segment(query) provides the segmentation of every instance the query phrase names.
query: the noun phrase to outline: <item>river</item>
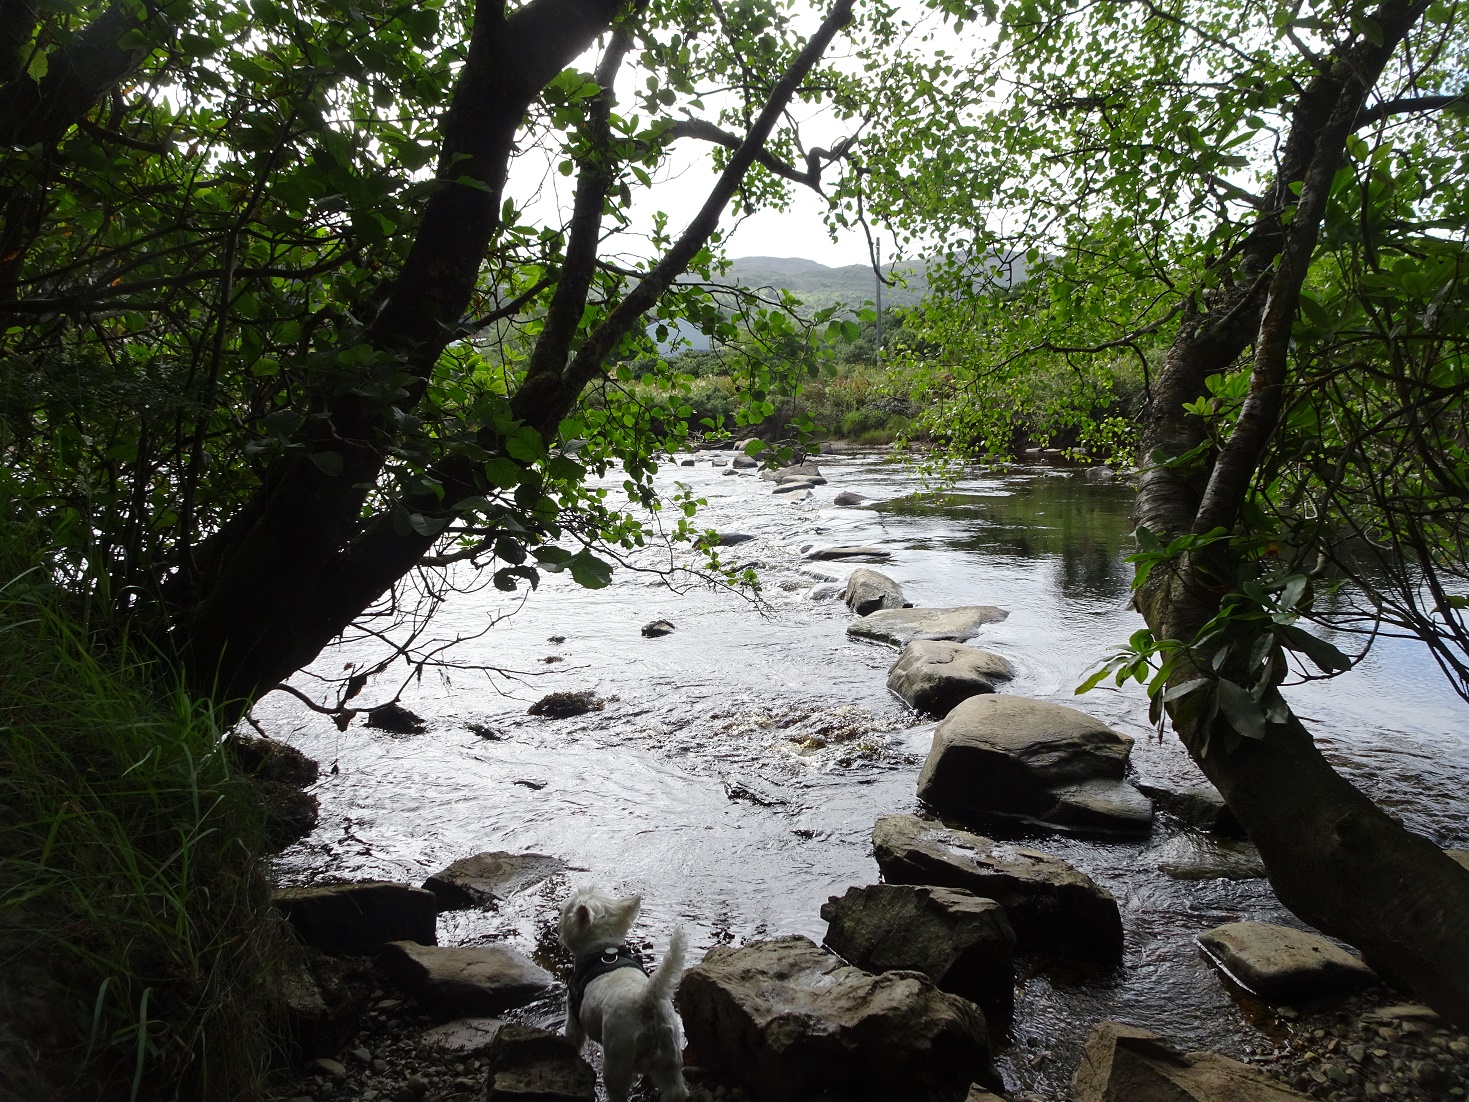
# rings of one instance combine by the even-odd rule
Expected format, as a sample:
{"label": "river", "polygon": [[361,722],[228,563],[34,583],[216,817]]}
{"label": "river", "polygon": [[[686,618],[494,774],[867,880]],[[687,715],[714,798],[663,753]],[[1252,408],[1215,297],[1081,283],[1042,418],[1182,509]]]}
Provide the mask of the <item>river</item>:
{"label": "river", "polygon": [[[431,671],[402,700],[429,722],[424,735],[398,736],[353,725],[345,732],[278,693],[255,709],[264,727],[323,763],[319,828],[279,858],[283,881],[382,878],[416,883],[454,859],[485,850],[536,851],[564,859],[569,879],[643,893],[641,931],[661,947],[674,923],[688,928],[694,959],[710,945],[799,932],[821,941],[820,905],[830,896],[879,879],[868,836],[877,816],[919,810],[913,787],[933,730],[887,692],[884,677],[897,652],[846,638],[851,615],[839,600],[811,600],[812,566],[845,577],[847,566],[802,561],[803,544],[875,543],[893,554],[884,567],[916,605],[998,604],[1011,614],[973,641],[1010,659],[1019,674],[1005,691],[1077,706],[1136,738],[1131,767],[1138,777],[1179,781],[1198,776],[1174,738],[1153,733],[1138,686],[1072,695],[1088,668],[1141,625],[1127,603],[1130,488],[1088,482],[1073,471],[1036,465],[966,477],[938,496],[920,496],[913,468],[881,455],[821,456],[828,483],[802,503],[779,497],[749,471],[730,477],[703,453],[692,467],[668,467],[658,475],[665,489],[680,479],[707,500],[700,524],[756,536],[726,553],[761,570],[763,602],[699,585],[671,589],[660,576],[619,569],[610,587],[590,592],[554,575],[525,603],[489,588],[449,599],[433,628],[436,637],[475,636],[453,654],[463,669]],[[1200,956],[1194,936],[1237,918],[1291,922],[1263,879],[1179,879],[1160,870],[1213,843],[1163,816],[1147,841],[1095,841],[1046,832],[1015,836],[1071,862],[1118,896],[1126,929],[1125,962],[1099,975],[1030,965],[1022,974],[1015,1017],[998,1060],[1008,1087],[1062,1099],[1090,1025],[1110,1017],[1152,1028],[1183,1046],[1243,1055],[1262,1042],[1247,1000],[1234,1000]],[[1441,845],[1469,846],[1469,739],[1462,706],[1417,643],[1389,640],[1349,675],[1285,690],[1336,765],[1389,809]],[[555,881],[491,911],[441,915],[440,944],[473,944],[501,938],[547,961],[556,901],[568,881]],[[559,721],[527,716],[529,703],[565,688],[615,697],[602,711]],[[341,646],[324,654],[317,669],[337,671],[358,652]],[[642,638],[640,626],[664,617],[677,627],[668,637]],[[845,489],[873,499],[860,509],[830,504]],[[560,1007],[530,1007],[530,1019],[551,1025]]]}

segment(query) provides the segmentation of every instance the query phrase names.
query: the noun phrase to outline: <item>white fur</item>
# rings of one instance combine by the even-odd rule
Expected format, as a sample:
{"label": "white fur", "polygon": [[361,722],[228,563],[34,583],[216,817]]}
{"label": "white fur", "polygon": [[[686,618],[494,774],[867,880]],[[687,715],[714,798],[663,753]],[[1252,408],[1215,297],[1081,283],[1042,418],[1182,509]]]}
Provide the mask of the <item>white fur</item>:
{"label": "white fur", "polygon": [[[650,977],[633,968],[616,969],[589,982],[583,994],[579,1021],[568,1006],[565,1034],[580,1050],[588,1037],[603,1047],[603,1076],[609,1102],[625,1102],[639,1072],[651,1079],[660,1092],[661,1102],[686,1102],[688,1095],[682,1072],[682,1030],[672,999],[682,974],[687,942],[682,929],[673,931],[668,952]],[[641,906],[641,896],[618,898],[593,887],[577,890],[562,908],[559,924],[560,942],[579,959],[588,953],[624,943]]]}

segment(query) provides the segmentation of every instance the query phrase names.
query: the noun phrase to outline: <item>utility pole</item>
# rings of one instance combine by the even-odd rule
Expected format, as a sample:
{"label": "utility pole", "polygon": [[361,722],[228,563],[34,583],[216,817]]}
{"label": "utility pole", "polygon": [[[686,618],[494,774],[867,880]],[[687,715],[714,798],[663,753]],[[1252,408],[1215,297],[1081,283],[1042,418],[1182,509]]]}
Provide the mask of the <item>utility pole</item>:
{"label": "utility pole", "polygon": [[878,367],[882,362],[882,313],[881,240],[880,235],[875,241],[875,253],[876,259],[875,276],[876,298],[876,355]]}

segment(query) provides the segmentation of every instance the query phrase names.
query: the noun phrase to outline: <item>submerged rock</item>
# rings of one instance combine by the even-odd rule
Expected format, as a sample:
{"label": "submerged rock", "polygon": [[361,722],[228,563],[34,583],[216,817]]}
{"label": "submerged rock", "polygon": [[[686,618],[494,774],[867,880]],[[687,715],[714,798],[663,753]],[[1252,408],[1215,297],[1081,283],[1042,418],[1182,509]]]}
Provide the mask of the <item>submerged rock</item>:
{"label": "submerged rock", "polygon": [[469,1017],[494,1016],[527,1003],[549,991],[556,984],[553,977],[523,954],[502,946],[460,947],[427,946],[400,940],[385,946],[378,959],[384,971],[398,988],[415,999],[427,1014],[439,1022]]}
{"label": "submerged rock", "polygon": [[596,1095],[596,1073],[567,1038],[542,1029],[524,1025],[506,1024],[497,1034],[488,1052],[489,1074],[485,1097],[486,1102],[594,1102]]}
{"label": "submerged rock", "polygon": [[1014,668],[1001,656],[959,643],[940,640],[916,640],[907,644],[889,672],[887,687],[921,713],[943,716],[963,700],[975,695],[995,692],[999,685],[1014,678]]}
{"label": "submerged rock", "polygon": [[863,561],[886,561],[891,558],[891,552],[879,548],[867,546],[847,545],[849,546],[832,546],[821,548],[813,548],[805,553],[805,559],[813,561],[840,561],[844,560]]}
{"label": "submerged rock", "polygon": [[641,628],[641,636],[649,638],[663,637],[676,631],[674,624],[664,618],[650,622]]}
{"label": "submerged rock", "polygon": [[874,854],[886,882],[963,888],[1002,905],[1022,950],[1050,950],[1081,959],[1109,962],[1120,959],[1124,933],[1115,897],[1060,858],[906,815],[891,815],[877,820],[872,833]]}
{"label": "submerged rock", "polygon": [[542,698],[527,709],[527,714],[552,718],[566,718],[604,709],[605,701],[590,690],[554,692]]}
{"label": "submerged rock", "polygon": [[460,859],[426,879],[422,887],[435,895],[440,912],[480,907],[492,907],[511,895],[533,886],[564,870],[565,864],[560,859],[547,855],[531,853],[518,854],[497,851],[482,853]]}
{"label": "submerged rock", "polygon": [[1101,1022],[1091,1032],[1068,1096],[1074,1102],[1304,1102],[1308,1098],[1286,1087],[1259,1069],[1211,1052],[1180,1053],[1150,1031],[1115,1022]]}
{"label": "submerged rock", "polygon": [[792,494],[800,491],[812,489],[826,480],[817,480],[802,478],[789,479],[778,482],[772,492],[774,495]]}
{"label": "submerged rock", "polygon": [[756,539],[756,536],[747,533],[733,532],[720,533],[716,542],[716,546],[735,546]]}
{"label": "submerged rock", "polygon": [[1121,778],[1134,741],[1080,711],[1051,703],[1010,696],[971,696],[953,708],[937,729],[918,782],[918,797],[941,811],[961,816],[1008,815],[1075,830],[1144,833],[1151,827],[1152,809],[1149,800]]}
{"label": "submerged rock", "polygon": [[908,606],[901,588],[893,579],[877,571],[859,567],[848,576],[843,596],[845,602],[858,616],[865,616],[880,609],[900,609]]}
{"label": "submerged rock", "polygon": [[1208,834],[1184,830],[1144,856],[1154,865],[1171,878],[1182,880],[1228,879],[1239,880],[1265,878],[1267,872],[1257,849],[1249,842],[1236,839],[1214,837]]}
{"label": "submerged rock", "polygon": [[965,999],[940,991],[926,975],[902,971],[873,976],[845,963],[798,935],[738,947],[716,946],[685,975],[677,997],[688,1039],[690,1061],[743,1082],[770,1102],[803,1102],[823,1096],[858,1102],[962,1102],[972,1082],[1000,1087],[991,1061],[982,1011]]}
{"label": "submerged rock", "polygon": [[379,881],[368,881],[278,889],[271,903],[285,915],[303,943],[333,955],[356,956],[374,955],[388,942],[407,940],[430,946],[436,943],[437,901],[431,892],[404,884]]}
{"label": "submerged rock", "polygon": [[879,884],[850,888],[843,897],[832,896],[821,908],[821,917],[829,923],[824,942],[847,961],[873,973],[908,969],[926,974],[942,989],[977,1002],[988,1013],[1008,1017],[1013,1010],[1015,934],[999,903],[962,889],[919,885]]}
{"label": "submerged rock", "polygon": [[992,606],[960,606],[951,608],[889,608],[874,612],[852,623],[847,630],[848,636],[876,641],[902,647],[917,639],[965,641],[976,636],[984,625],[1005,621],[1009,612]]}
{"label": "submerged rock", "polygon": [[1239,838],[1245,838],[1245,832],[1216,789],[1206,782],[1194,784],[1171,784],[1140,781],[1135,786],[1153,800],[1156,807],[1201,830],[1211,831]]}
{"label": "submerged rock", "polygon": [[1200,936],[1197,941],[1206,954],[1235,981],[1268,1002],[1291,1002],[1360,990],[1378,982],[1378,976],[1356,956],[1320,935],[1284,926],[1248,921],[1225,924]]}
{"label": "submerged rock", "polygon": [[369,710],[366,725],[373,728],[400,734],[423,734],[426,729],[425,721],[419,716],[396,702],[391,702]]}

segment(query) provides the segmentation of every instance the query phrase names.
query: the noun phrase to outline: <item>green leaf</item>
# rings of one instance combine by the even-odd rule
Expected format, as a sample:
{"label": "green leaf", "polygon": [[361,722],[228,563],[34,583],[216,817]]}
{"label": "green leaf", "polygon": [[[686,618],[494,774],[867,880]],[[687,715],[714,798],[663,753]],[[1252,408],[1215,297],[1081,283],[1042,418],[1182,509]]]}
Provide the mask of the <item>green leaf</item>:
{"label": "green leaf", "polygon": [[1218,699],[1220,709],[1233,729],[1245,737],[1258,740],[1264,738],[1267,727],[1267,719],[1264,711],[1247,690],[1232,681],[1220,679],[1218,683]]}
{"label": "green leaf", "polygon": [[597,558],[588,551],[584,550],[575,554],[568,560],[567,565],[573,579],[584,588],[597,589],[606,587],[611,581],[613,569],[612,565]]}
{"label": "green leaf", "polygon": [[1211,678],[1197,678],[1171,687],[1164,692],[1163,697],[1165,702],[1170,703],[1194,692],[1211,683]]}
{"label": "green leaf", "polygon": [[314,453],[309,456],[312,463],[324,474],[330,477],[334,477],[340,474],[344,467],[343,457],[335,451],[325,451],[327,452]]}
{"label": "green leaf", "polygon": [[1286,626],[1281,629],[1281,634],[1284,644],[1294,651],[1304,654],[1324,672],[1330,674],[1350,670],[1352,666],[1351,660],[1333,645],[1293,626]]}

